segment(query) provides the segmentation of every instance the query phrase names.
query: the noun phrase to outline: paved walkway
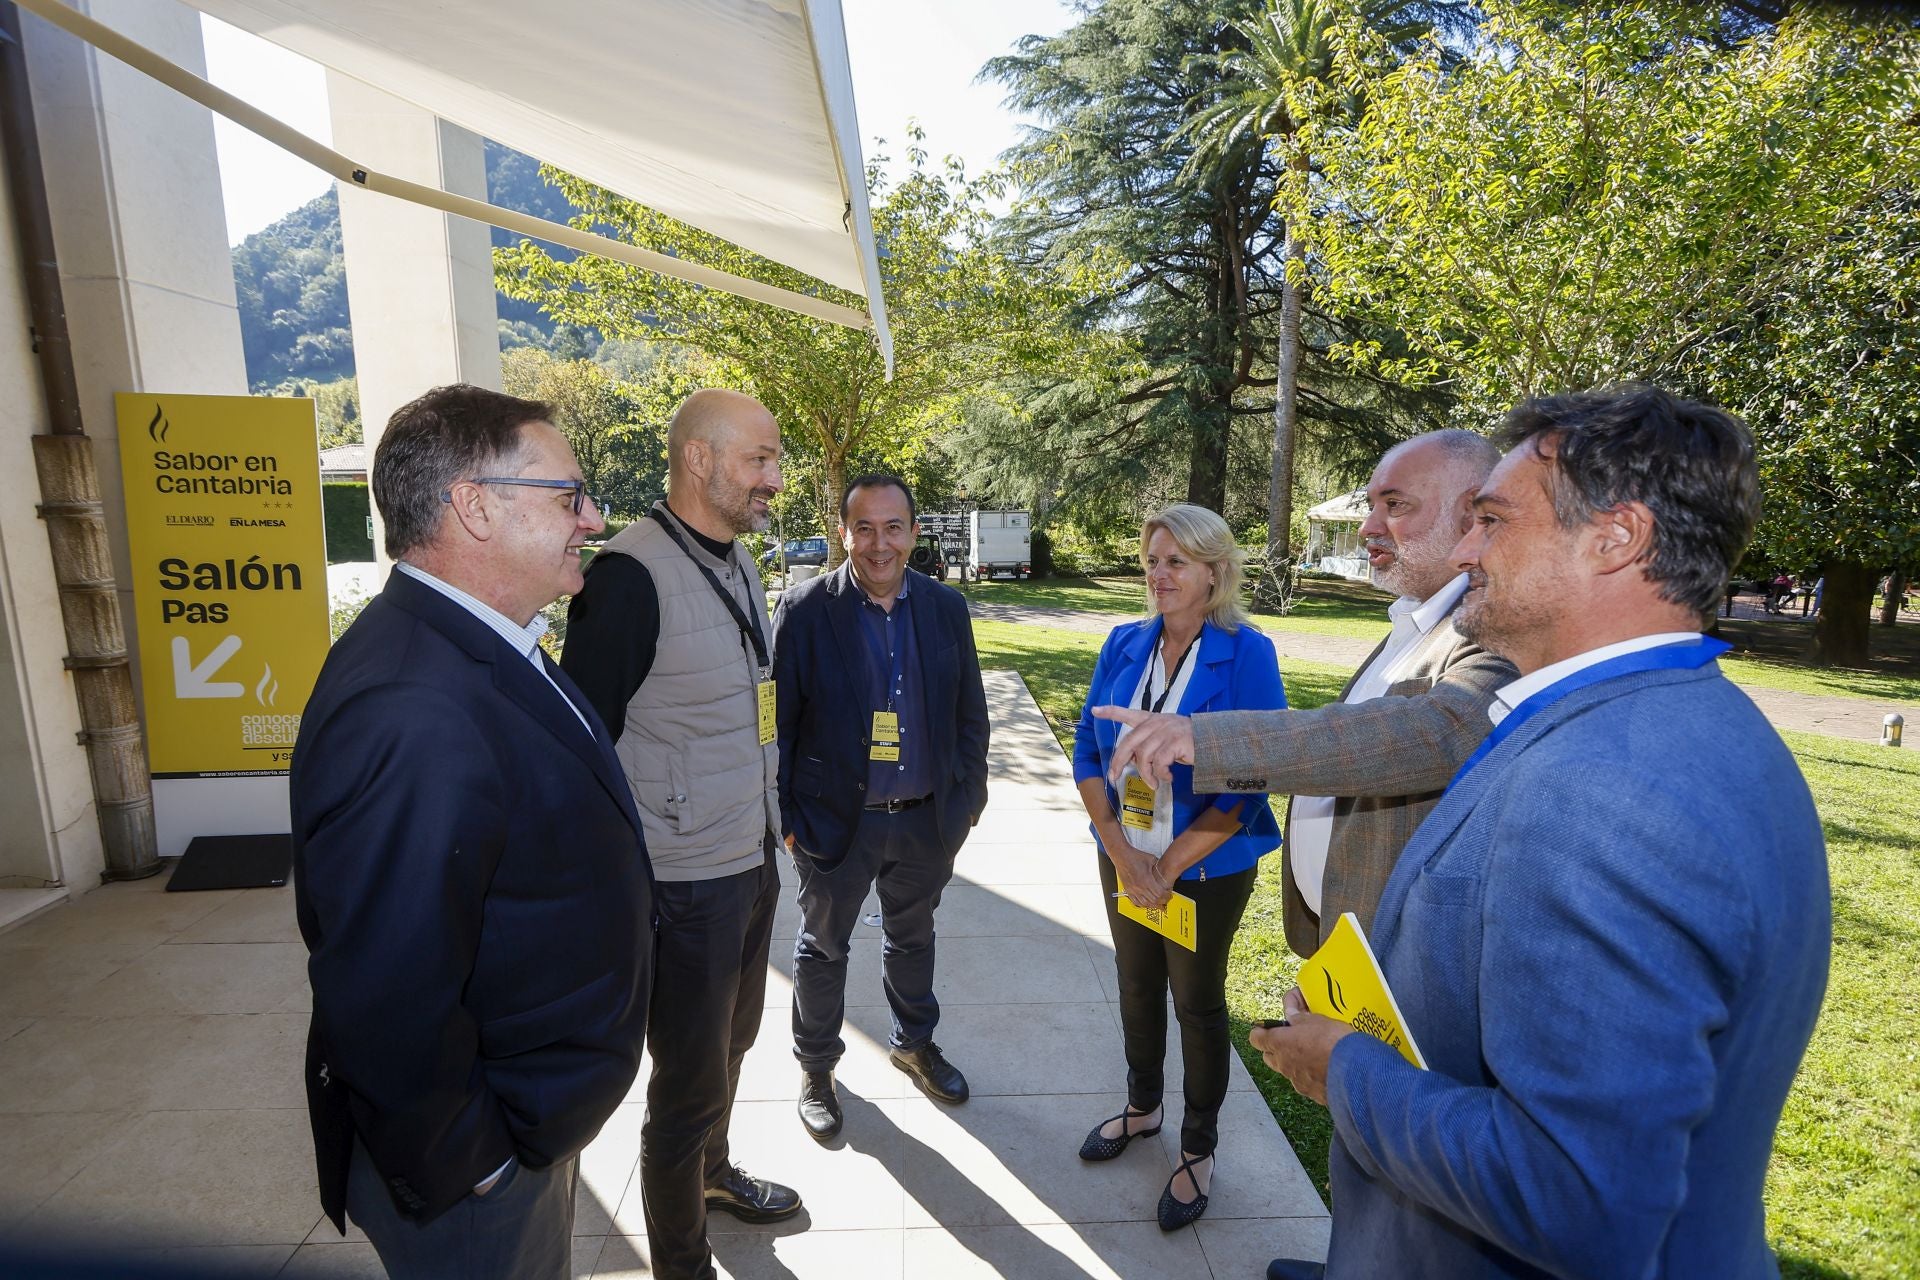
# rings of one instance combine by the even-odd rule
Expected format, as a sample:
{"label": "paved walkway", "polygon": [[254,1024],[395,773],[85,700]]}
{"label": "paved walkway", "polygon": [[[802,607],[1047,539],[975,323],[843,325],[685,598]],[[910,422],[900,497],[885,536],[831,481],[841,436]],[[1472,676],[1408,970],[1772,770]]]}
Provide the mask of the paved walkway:
{"label": "paved walkway", "polygon": [[[716,1217],[714,1243],[724,1275],[782,1280],[895,1280],[902,1277],[1257,1277],[1273,1255],[1321,1256],[1328,1226],[1324,1208],[1241,1064],[1235,1061],[1211,1209],[1195,1229],[1161,1234],[1152,1215],[1174,1161],[1177,1123],[1107,1165],[1084,1165],[1075,1154],[1088,1127],[1120,1109],[1124,1094],[1112,961],[1089,842],[1066,762],[1017,675],[990,671],[994,770],[989,811],[969,842],[940,913],[941,1043],[972,1080],[974,1099],[951,1110],[925,1099],[886,1060],[878,930],[862,927],[851,959],[849,1053],[840,1071],[847,1127],[829,1148],[807,1138],[792,1110],[798,1078],[787,1037],[790,955],[797,913],[789,900],[779,915],[765,1023],[743,1075],[734,1128],[736,1158],[748,1169],[798,1186],[809,1208],[798,1220],[766,1229]],[[104,887],[0,935],[0,1239],[63,1226],[94,1244],[165,1251],[196,1266],[235,1263],[253,1277],[379,1276],[376,1258],[357,1233],[345,1241],[319,1219],[299,1074],[310,1003],[289,889],[167,894],[160,879]],[[639,1086],[585,1155],[575,1239],[576,1275],[625,1278],[648,1275],[636,1169],[642,1105]],[[1179,1098],[1178,1050],[1169,1055],[1169,1098]]]}
{"label": "paved walkway", "polygon": [[[1890,712],[1901,712],[1909,725],[1920,723],[1920,706],[1870,699],[1807,694],[1743,684],[1742,688],[1776,728],[1874,742],[1880,740],[1883,716]],[[1060,608],[995,604],[970,600],[972,616],[988,620],[1104,634],[1117,624],[1134,619],[1137,615],[1086,612]],[[1282,660],[1292,659],[1355,668],[1367,658],[1377,640],[1276,631],[1268,632]],[[1736,604],[1736,616],[1747,617],[1745,597]],[[1750,611],[1755,618],[1762,617],[1757,603]]]}

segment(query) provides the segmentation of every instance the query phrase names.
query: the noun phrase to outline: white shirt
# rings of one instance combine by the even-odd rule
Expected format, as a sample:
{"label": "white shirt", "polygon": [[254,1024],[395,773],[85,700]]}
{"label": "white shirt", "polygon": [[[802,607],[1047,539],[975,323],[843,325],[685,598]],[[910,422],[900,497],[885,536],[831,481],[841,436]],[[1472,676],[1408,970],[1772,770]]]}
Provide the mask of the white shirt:
{"label": "white shirt", "polygon": [[[1437,625],[1447,618],[1467,588],[1467,574],[1461,573],[1424,601],[1402,596],[1388,607],[1392,628],[1387,643],[1361,673],[1342,701],[1353,705],[1380,697],[1402,677],[1402,670]],[[1287,840],[1288,865],[1305,903],[1316,916],[1320,914],[1323,881],[1336,805],[1334,796],[1296,796],[1291,803]]]}
{"label": "white shirt", "polygon": [[[1200,635],[1195,636],[1186,659],[1181,662],[1171,689],[1167,690],[1162,643],[1156,642],[1140,683],[1134,690],[1129,706],[1140,707],[1143,696],[1147,696],[1149,708],[1160,699],[1157,690],[1166,689],[1162,710],[1177,712],[1183,702],[1191,676],[1199,662]],[[1157,858],[1164,854],[1173,837],[1173,802],[1171,782],[1164,781],[1156,788],[1152,829],[1144,830],[1122,827],[1128,842],[1141,851]],[[1132,729],[1124,724],[1116,738],[1116,747]],[[1130,765],[1122,776],[1122,789],[1127,776],[1137,776],[1137,770]]]}
{"label": "white shirt", "polygon": [[1666,645],[1699,641],[1699,632],[1671,632],[1637,637],[1598,648],[1558,662],[1521,677],[1496,691],[1488,710],[1488,718],[1497,726],[1528,698],[1566,677],[1586,668],[1618,656]]}
{"label": "white shirt", "polygon": [[591,738],[596,734],[576,704],[560,688],[542,662],[537,642],[547,629],[546,618],[537,611],[528,625],[524,627],[470,594],[405,561],[396,561],[395,569],[422,583],[463,608],[490,627],[516,651],[526,658],[549,684],[567,707],[572,710]]}

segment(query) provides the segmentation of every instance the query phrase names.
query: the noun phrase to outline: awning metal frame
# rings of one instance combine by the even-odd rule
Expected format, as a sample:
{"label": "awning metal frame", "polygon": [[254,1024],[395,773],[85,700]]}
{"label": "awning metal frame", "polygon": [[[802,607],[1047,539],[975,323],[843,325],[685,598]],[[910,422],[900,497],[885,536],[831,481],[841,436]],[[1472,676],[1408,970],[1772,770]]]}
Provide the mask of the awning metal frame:
{"label": "awning metal frame", "polygon": [[[56,0],[14,0],[22,8],[156,80],[345,183],[668,276],[853,329],[874,331],[868,313],[824,299],[730,274],[571,227],[375,171],[322,144],[106,26]],[[871,245],[861,246],[871,271],[878,275]],[[891,351],[886,351],[888,372],[891,376]]]}

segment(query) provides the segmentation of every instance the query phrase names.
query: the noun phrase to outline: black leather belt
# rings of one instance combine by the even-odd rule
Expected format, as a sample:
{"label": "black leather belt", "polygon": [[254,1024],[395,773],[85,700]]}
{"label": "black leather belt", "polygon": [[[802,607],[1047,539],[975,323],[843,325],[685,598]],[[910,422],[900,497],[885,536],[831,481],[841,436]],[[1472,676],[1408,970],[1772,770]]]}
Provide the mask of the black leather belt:
{"label": "black leather belt", "polygon": [[908,799],[899,799],[877,804],[871,804],[864,806],[865,811],[872,812],[895,813],[914,808],[927,802],[931,799],[931,795]]}

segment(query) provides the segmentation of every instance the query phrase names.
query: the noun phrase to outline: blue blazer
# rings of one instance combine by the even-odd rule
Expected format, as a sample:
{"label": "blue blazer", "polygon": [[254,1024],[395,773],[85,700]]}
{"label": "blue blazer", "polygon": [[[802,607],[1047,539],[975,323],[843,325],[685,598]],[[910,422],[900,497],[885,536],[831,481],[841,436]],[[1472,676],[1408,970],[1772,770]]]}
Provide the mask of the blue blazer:
{"label": "blue blazer", "polygon": [[1712,665],[1632,674],[1576,690],[1531,717],[1452,788],[1411,838],[1384,890],[1372,938],[1400,1007],[1431,1068],[1421,1073],[1371,1036],[1350,1035],[1335,1045],[1327,1082],[1333,1124],[1330,1278],[1605,1277],[1747,1280],[1778,1276],[1766,1239],[1762,1192],[1774,1131],[1823,999],[1832,914],[1822,829],[1796,762],[1755,706]]}
{"label": "blue blazer", "polygon": [[[871,714],[866,645],[860,629],[861,592],[845,560],[838,569],[792,587],[782,595],[772,618],[772,650],[780,757],[779,786],[783,833],[793,835],[796,847],[822,865],[836,866],[848,852],[865,804]],[[944,856],[956,855],[986,806],[990,725],[982,678],[965,596],[908,568],[915,651],[920,662],[935,784],[931,802]]]}
{"label": "blue blazer", "polygon": [[304,710],[290,778],[295,902],[314,999],[305,1076],[324,1211],[341,1226],[353,1136],[360,1136],[403,1217],[428,1220],[454,1205],[511,1156],[535,1168],[570,1158],[588,1144],[627,1094],[640,1060],[651,980],[653,945],[651,874],[634,801],[595,712],[562,671],[546,667],[594,731],[590,733],[533,665],[478,618],[428,586],[398,571],[331,650]]}
{"label": "blue blazer", "polygon": [[[1208,622],[1203,624],[1193,670],[1177,711],[1185,715],[1202,712],[1284,709],[1286,701],[1274,646],[1261,632],[1246,624],[1231,634]],[[1121,725],[1092,716],[1092,707],[1104,705],[1130,706],[1162,632],[1162,620],[1157,616],[1116,626],[1103,646],[1076,731],[1074,755],[1074,781],[1105,776]],[[1265,794],[1195,795],[1190,765],[1173,767],[1174,834],[1184,831],[1207,804],[1226,812],[1241,802],[1241,830],[1184,873],[1181,880],[1225,875],[1248,869],[1281,844],[1280,831]],[[1110,804],[1118,801],[1110,781],[1106,787]]]}

